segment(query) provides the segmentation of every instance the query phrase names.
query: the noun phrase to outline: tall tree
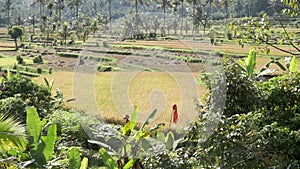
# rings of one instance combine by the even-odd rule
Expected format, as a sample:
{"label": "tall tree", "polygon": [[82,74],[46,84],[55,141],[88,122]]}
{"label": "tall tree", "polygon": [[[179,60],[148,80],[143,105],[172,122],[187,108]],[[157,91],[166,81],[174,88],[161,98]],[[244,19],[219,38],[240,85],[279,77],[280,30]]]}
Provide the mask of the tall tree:
{"label": "tall tree", "polygon": [[165,22],[166,10],[168,6],[171,7],[172,7],[171,1],[169,0],[153,0],[154,2],[158,4],[158,8],[161,8],[163,11],[163,21],[164,29],[166,27]]}
{"label": "tall tree", "polygon": [[184,13],[184,0],[180,0],[181,6],[181,28],[180,33],[182,36],[183,26],[183,19],[184,15],[183,17]]}
{"label": "tall tree", "polygon": [[36,0],[30,5],[33,6],[37,4],[39,4],[39,12],[40,18],[44,12],[44,8],[46,0]]}
{"label": "tall tree", "polygon": [[3,0],[5,1],[1,1],[0,3],[3,8],[2,9],[2,10],[7,12],[7,24],[10,25],[10,13],[13,7],[13,0]]}
{"label": "tall tree", "polygon": [[80,5],[81,5],[86,1],[82,0],[70,0],[68,4],[68,6],[73,7],[75,6],[76,12],[75,16],[76,18],[77,20],[79,15],[79,11]]}
{"label": "tall tree", "polygon": [[110,33],[112,33],[112,10],[111,12],[112,4],[112,0],[107,0],[107,1],[109,5],[109,19],[110,29]]}
{"label": "tall tree", "polygon": [[141,5],[145,5],[143,4],[149,5],[148,2],[144,2],[143,0],[131,0],[129,1],[134,1],[135,7],[135,23],[134,30],[135,28],[134,32],[137,33],[138,31],[138,5],[140,4]]}
{"label": "tall tree", "polygon": [[12,37],[10,38],[14,39],[15,45],[16,50],[18,50],[18,47],[17,42],[18,38],[22,38],[21,37],[24,33],[24,31],[21,27],[17,26],[13,26],[10,30],[9,28],[8,34]]}
{"label": "tall tree", "polygon": [[55,6],[54,4],[57,13],[58,13],[59,22],[62,22],[62,12],[64,9],[65,5],[65,1],[63,0],[55,0],[54,2]]}
{"label": "tall tree", "polygon": [[187,0],[188,3],[191,4],[192,11],[190,13],[191,18],[192,16],[193,33],[195,33],[196,29],[196,21],[197,23],[196,18],[196,8],[198,4],[198,0]]}
{"label": "tall tree", "polygon": [[228,8],[229,10],[229,5],[232,0],[220,0],[221,5],[224,7],[225,11],[225,18],[228,19],[229,17],[229,12]]}
{"label": "tall tree", "polygon": [[38,24],[38,21],[35,15],[30,15],[27,21],[29,23],[32,25],[32,33],[35,34],[35,26],[37,22]]}
{"label": "tall tree", "polygon": [[60,34],[63,38],[65,46],[66,44],[67,46],[67,39],[71,34],[71,33],[68,27],[68,23],[66,22],[64,22],[62,26],[62,31],[61,29]]}

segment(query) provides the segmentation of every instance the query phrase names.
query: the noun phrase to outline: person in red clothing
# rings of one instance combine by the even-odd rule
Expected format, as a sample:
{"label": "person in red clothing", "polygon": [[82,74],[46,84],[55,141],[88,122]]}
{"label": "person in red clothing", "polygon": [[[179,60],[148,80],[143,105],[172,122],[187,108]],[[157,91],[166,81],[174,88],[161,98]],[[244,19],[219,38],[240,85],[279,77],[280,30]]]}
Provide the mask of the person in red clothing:
{"label": "person in red clothing", "polygon": [[178,117],[177,106],[175,103],[172,108],[173,110],[173,123],[175,123],[176,124],[178,120]]}

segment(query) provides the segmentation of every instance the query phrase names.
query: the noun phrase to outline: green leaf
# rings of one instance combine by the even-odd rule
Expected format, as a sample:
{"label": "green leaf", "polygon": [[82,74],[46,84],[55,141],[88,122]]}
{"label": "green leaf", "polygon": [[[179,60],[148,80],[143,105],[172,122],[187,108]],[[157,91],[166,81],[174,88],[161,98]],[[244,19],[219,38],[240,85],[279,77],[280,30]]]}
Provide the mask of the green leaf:
{"label": "green leaf", "polygon": [[43,135],[42,140],[45,144],[45,148],[44,146],[43,152],[42,152],[47,162],[49,161],[53,153],[55,143],[56,139],[56,134],[57,130],[56,123],[53,123],[50,127],[49,129],[46,137],[44,136]]}
{"label": "green leaf", "polygon": [[252,49],[251,49],[248,55],[248,58],[246,60],[246,68],[248,77],[252,77],[254,73],[256,64],[256,49],[254,48]]}
{"label": "green leaf", "polygon": [[281,57],[276,57],[278,58],[271,58],[271,62],[270,60],[259,72],[258,75],[259,75],[266,70],[273,64],[275,64],[279,66],[283,71],[286,71],[285,67],[279,62],[280,58]]}
{"label": "green leaf", "polygon": [[38,146],[41,134],[41,130],[42,128],[40,119],[38,114],[35,108],[33,107],[27,109],[27,114],[26,121],[27,133],[29,137],[29,143],[32,147],[31,150],[36,151],[38,148]]}
{"label": "green leaf", "polygon": [[141,145],[144,150],[145,151],[146,151],[150,148],[152,147],[150,143],[147,139],[143,138],[141,140]]}
{"label": "green leaf", "polygon": [[136,120],[138,112],[138,108],[135,104],[134,109],[134,110],[131,116],[131,117],[130,121],[126,123],[122,129],[122,134],[126,136],[129,136],[133,130],[136,124]]}
{"label": "green leaf", "polygon": [[81,163],[80,169],[87,169],[88,167],[88,158],[86,157],[84,157]]}
{"label": "green leaf", "polygon": [[126,136],[129,136],[130,135],[132,130],[131,129],[131,122],[127,122],[123,127],[122,130],[122,134]]}
{"label": "green leaf", "polygon": [[8,80],[12,79],[12,72],[11,74],[10,69],[7,69],[7,78]]}
{"label": "green leaf", "polygon": [[166,140],[166,149],[169,150],[173,150],[174,138],[174,134],[171,132],[170,131],[167,135]]}
{"label": "green leaf", "polygon": [[73,149],[72,147],[69,153],[69,168],[72,169],[78,169],[80,168],[81,160],[81,156],[79,151],[78,148],[73,147]]}
{"label": "green leaf", "polygon": [[113,158],[112,159],[112,155],[111,157],[104,148],[101,148],[99,151],[99,152],[104,163],[107,168],[108,166],[108,169],[118,169],[117,165]]}
{"label": "green leaf", "polygon": [[49,82],[45,77],[44,80],[45,85],[49,92],[51,92],[53,87],[54,81],[53,79]]}
{"label": "green leaf", "polygon": [[21,123],[17,121],[12,117],[8,117],[4,114],[0,114],[0,149],[7,151],[15,151],[12,149],[17,149],[22,151],[26,149],[26,143],[27,145],[26,139],[25,130],[24,126],[20,124]]}
{"label": "green leaf", "polygon": [[157,111],[157,109],[155,109],[148,117],[140,129],[141,132],[147,124],[148,125],[153,117],[154,117]]}
{"label": "green leaf", "polygon": [[296,72],[298,68],[298,63],[296,55],[295,57],[294,55],[290,63],[289,71],[292,72]]}
{"label": "green leaf", "polygon": [[131,116],[130,123],[130,130],[132,131],[134,128],[136,124],[136,120],[138,112],[138,107],[136,104],[134,107],[134,110]]}
{"label": "green leaf", "polygon": [[88,140],[89,143],[96,144],[100,146],[105,148],[105,149],[109,151],[109,153],[113,154],[117,154],[117,152],[109,145],[105,143],[99,141],[93,140]]}
{"label": "green leaf", "polygon": [[157,131],[157,139],[158,141],[163,143],[164,141],[165,143],[165,136],[163,132],[161,131]]}
{"label": "green leaf", "polygon": [[137,159],[133,159],[129,160],[123,168],[124,169],[131,169],[132,167],[135,163]]}

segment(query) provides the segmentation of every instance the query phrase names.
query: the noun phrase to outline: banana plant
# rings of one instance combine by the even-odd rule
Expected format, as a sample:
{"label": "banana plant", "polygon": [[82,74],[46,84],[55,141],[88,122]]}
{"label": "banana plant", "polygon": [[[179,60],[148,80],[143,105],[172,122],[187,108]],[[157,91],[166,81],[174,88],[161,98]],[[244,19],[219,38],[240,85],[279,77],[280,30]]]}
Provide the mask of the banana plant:
{"label": "banana plant", "polygon": [[84,157],[81,162],[81,155],[78,148],[74,147],[72,147],[69,152],[69,168],[72,169],[87,169],[88,167],[88,158]]}
{"label": "banana plant", "polygon": [[[137,106],[134,106],[134,110],[131,116],[130,120],[128,119],[124,126],[121,129],[119,134],[120,144],[123,144],[119,150],[116,150],[109,145],[105,143],[99,141],[93,140],[89,140],[90,143],[97,144],[102,147],[99,152],[106,166],[111,169],[123,169],[136,168],[143,167],[138,157],[140,155],[139,153],[146,151],[153,146],[150,144],[154,142],[153,136],[157,133],[164,124],[162,123],[158,124],[150,129],[146,129],[146,127],[156,115],[157,110],[155,110],[150,114],[146,120],[142,125],[137,131],[135,130],[137,122],[138,108]],[[118,158],[114,159],[113,156],[118,156]]]}
{"label": "banana plant", "polygon": [[275,70],[268,70],[268,69],[272,64],[276,64],[281,70],[286,71],[287,71],[286,67],[280,63],[280,57],[275,58],[271,58],[271,61],[270,61],[264,66],[259,70],[256,70],[256,54],[257,56],[256,48],[252,48],[249,52],[248,57],[245,59],[241,59],[239,60],[240,64],[239,63],[237,64],[240,69],[245,72],[247,77],[252,78],[256,78],[260,76],[272,73]]}
{"label": "banana plant", "polygon": [[51,124],[49,128],[46,136],[42,136],[42,123],[36,110],[34,107],[32,107],[27,109],[26,125],[27,129],[28,140],[29,142],[28,146],[30,150],[30,153],[35,161],[40,166],[47,164],[50,160],[54,150],[54,144],[55,146],[57,128],[55,123]]}
{"label": "banana plant", "polygon": [[289,71],[290,72],[294,72],[298,71],[298,60],[296,56],[292,56],[294,57],[287,59],[286,65]]}

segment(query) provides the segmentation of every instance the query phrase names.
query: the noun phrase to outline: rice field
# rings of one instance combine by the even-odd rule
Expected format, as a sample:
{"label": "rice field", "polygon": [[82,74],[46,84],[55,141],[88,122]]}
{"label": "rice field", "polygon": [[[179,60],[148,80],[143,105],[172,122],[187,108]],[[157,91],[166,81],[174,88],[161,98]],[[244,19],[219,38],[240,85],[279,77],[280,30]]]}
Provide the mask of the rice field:
{"label": "rice field", "polygon": [[[43,84],[43,78],[47,78],[48,80],[55,79],[54,84],[54,88],[59,88],[63,93],[65,99],[76,97],[76,101],[66,106],[75,107],[93,114],[106,120],[110,120],[117,121],[123,118],[127,114],[131,114],[131,111],[134,105],[138,105],[140,114],[138,121],[142,122],[154,109],[158,109],[154,124],[155,123],[169,123],[172,111],[171,107],[173,104],[177,104],[179,108],[179,114],[182,118],[179,119],[179,124],[184,124],[189,118],[189,120],[193,119],[194,115],[191,111],[195,111],[195,106],[194,99],[201,100],[207,92],[206,88],[202,86],[196,86],[194,87],[180,84],[182,81],[186,81],[185,78],[195,77],[198,74],[194,73],[190,74],[184,73],[148,72],[138,72],[133,75],[127,72],[102,72],[94,74],[87,74],[68,72],[56,72],[53,74],[43,76],[35,79],[38,83]],[[81,81],[77,79],[82,79]]]}

